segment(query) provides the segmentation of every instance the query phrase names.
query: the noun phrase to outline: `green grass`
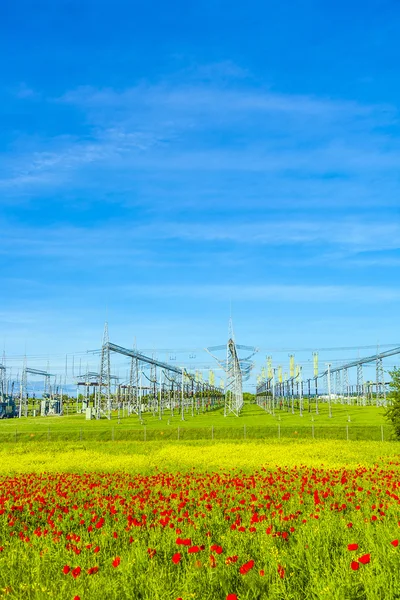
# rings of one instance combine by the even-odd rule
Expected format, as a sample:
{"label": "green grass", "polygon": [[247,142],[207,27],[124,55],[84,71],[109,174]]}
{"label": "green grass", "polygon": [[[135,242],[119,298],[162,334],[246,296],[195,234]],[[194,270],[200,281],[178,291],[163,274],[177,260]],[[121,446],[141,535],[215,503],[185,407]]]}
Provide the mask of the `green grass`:
{"label": "green grass", "polygon": [[[192,417],[190,411],[185,412],[185,420],[182,422],[180,413],[175,411],[173,418],[167,409],[160,420],[158,416],[154,417],[149,413],[143,413],[142,423],[136,415],[122,417],[121,410],[121,421],[118,427],[122,429],[143,429],[143,424],[149,429],[165,429],[169,427],[193,428],[212,427],[234,427],[241,428],[245,425],[249,427],[270,426],[277,426],[279,422],[281,426],[298,427],[307,425],[330,426],[344,425],[350,421],[353,425],[362,426],[387,424],[382,407],[368,406],[363,407],[338,404],[332,404],[333,417],[329,418],[327,404],[319,403],[319,415],[305,410],[301,418],[297,409],[294,414],[285,410],[277,410],[274,416],[268,413],[255,404],[245,404],[239,418],[232,415],[225,417],[223,408],[209,412],[196,414]],[[64,430],[81,428],[90,429],[103,429],[117,426],[117,411],[113,411],[112,420],[104,419],[87,421],[84,414],[76,414],[60,417],[33,417],[0,421],[0,430],[6,430],[32,431],[45,429],[49,427],[55,430],[60,429]]]}
{"label": "green grass", "polygon": [[177,413],[172,417],[169,410],[160,419],[146,412],[141,421],[135,414],[129,417],[122,414],[118,422],[117,413],[113,413],[111,421],[105,418],[88,421],[82,413],[60,417],[32,417],[0,421],[0,442],[47,441],[63,440],[68,441],[108,441],[129,440],[133,441],[176,440],[260,439],[289,438],[321,439],[328,438],[343,440],[369,439],[378,441],[391,439],[394,431],[384,418],[384,409],[371,406],[361,407],[338,404],[333,406],[333,417],[329,417],[327,404],[321,404],[319,415],[306,411],[301,418],[298,411],[292,413],[280,409],[273,416],[254,404],[245,404],[240,417],[230,416],[224,418],[222,409],[196,414],[192,418],[190,410],[185,415],[185,421]]}

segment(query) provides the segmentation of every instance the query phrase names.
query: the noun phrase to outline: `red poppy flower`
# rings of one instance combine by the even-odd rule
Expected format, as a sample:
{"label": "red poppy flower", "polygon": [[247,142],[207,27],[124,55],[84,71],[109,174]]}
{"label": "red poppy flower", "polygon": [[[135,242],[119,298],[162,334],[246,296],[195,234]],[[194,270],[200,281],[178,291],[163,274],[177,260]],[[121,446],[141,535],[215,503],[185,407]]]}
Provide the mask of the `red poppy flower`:
{"label": "red poppy flower", "polygon": [[222,547],[218,545],[212,545],[210,549],[217,554],[221,554],[223,551]]}
{"label": "red poppy flower", "polygon": [[89,568],[87,571],[88,575],[92,575],[97,573],[99,569],[99,567],[97,566],[96,566]]}
{"label": "red poppy flower", "polygon": [[63,568],[63,572],[65,575],[69,573],[71,569],[69,565],[65,565]]}
{"label": "red poppy flower", "polygon": [[397,547],[399,543],[398,539],[394,540],[391,542],[391,544],[392,546]]}
{"label": "red poppy flower", "polygon": [[181,560],[181,554],[179,553],[175,553],[172,557],[172,561],[174,564],[178,564]]}
{"label": "red poppy flower", "polygon": [[277,570],[280,578],[283,579],[285,575],[285,570],[283,566],[279,564],[278,565]]}
{"label": "red poppy flower", "polygon": [[117,558],[116,556],[112,562],[112,566],[115,568],[119,566],[121,561],[120,557],[118,555]]}
{"label": "red poppy flower", "polygon": [[190,546],[191,544],[191,539],[189,538],[184,538],[186,539],[180,538],[179,537],[176,539],[176,543],[177,545],[181,545]]}
{"label": "red poppy flower", "polygon": [[265,574],[265,571],[264,570],[260,570],[259,573],[259,574],[262,578]]}
{"label": "red poppy flower", "polygon": [[71,572],[72,575],[74,579],[75,579],[80,576],[81,572],[81,567],[77,566],[79,567],[74,568]]}
{"label": "red poppy flower", "polygon": [[254,566],[255,563],[254,560],[250,560],[242,565],[239,569],[240,574],[244,575],[248,573]]}
{"label": "red poppy flower", "polygon": [[156,549],[153,549],[149,548],[148,547],[147,552],[150,558],[153,558],[156,554]]}
{"label": "red poppy flower", "polygon": [[73,600],[80,600],[80,596],[76,595],[77,596],[74,596]]}
{"label": "red poppy flower", "polygon": [[370,554],[366,554],[362,556],[357,560],[362,564],[365,565],[370,563],[371,556]]}
{"label": "red poppy flower", "polygon": [[359,546],[357,545],[359,544],[353,543],[348,545],[348,549],[349,551],[353,551],[357,550]]}
{"label": "red poppy flower", "polygon": [[235,594],[231,593],[226,596],[226,600],[238,600],[238,596]]}
{"label": "red poppy flower", "polygon": [[350,566],[353,571],[355,571],[359,569],[359,565],[358,561],[352,561]]}
{"label": "red poppy flower", "polygon": [[96,546],[93,551],[94,553],[98,553],[100,551],[100,547],[98,546]]}

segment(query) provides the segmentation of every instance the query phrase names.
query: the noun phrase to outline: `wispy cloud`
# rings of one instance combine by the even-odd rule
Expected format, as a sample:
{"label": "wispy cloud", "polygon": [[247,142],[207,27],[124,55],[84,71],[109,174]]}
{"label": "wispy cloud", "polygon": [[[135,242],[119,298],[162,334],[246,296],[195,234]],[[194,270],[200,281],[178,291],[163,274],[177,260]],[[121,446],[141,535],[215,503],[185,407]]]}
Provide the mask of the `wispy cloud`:
{"label": "wispy cloud", "polygon": [[[252,85],[250,90],[246,85],[236,89],[231,86],[215,87],[215,82],[211,81],[208,85],[187,83],[172,86],[168,81],[154,85],[144,83],[132,88],[121,90],[109,88],[98,89],[90,86],[84,86],[68,92],[56,100],[92,110],[102,110],[106,108],[117,110],[128,110],[139,106],[151,108],[157,107],[164,111],[186,111],[192,114],[205,110],[210,114],[219,113],[222,118],[228,118],[233,113],[241,112],[250,113],[277,113],[299,115],[310,115],[317,118],[338,119],[378,115],[387,122],[395,117],[396,112],[394,108],[388,105],[364,105],[353,101],[335,100],[313,96],[280,93]],[[101,113],[97,113],[98,119]]]}
{"label": "wispy cloud", "polygon": [[226,302],[230,298],[235,298],[235,301],[252,302],[287,302],[291,304],[302,302],[311,303],[346,303],[351,302],[368,303],[397,302],[400,298],[400,289],[391,287],[323,285],[283,285],[279,284],[263,285],[209,285],[166,285],[118,286],[119,292],[125,295],[147,297],[158,296],[167,298],[186,297],[201,299],[211,299]]}
{"label": "wispy cloud", "polygon": [[[30,140],[35,149],[11,151],[5,156],[0,174],[0,186],[10,198],[27,190],[33,195],[40,189],[58,189],[65,184],[78,185],[98,194],[113,187],[115,178],[139,189],[143,202],[162,203],[153,192],[155,180],[164,188],[163,199],[170,189],[177,205],[191,205],[205,187],[204,173],[215,180],[211,197],[205,200],[209,206],[218,201],[225,203],[230,178],[239,172],[245,179],[235,201],[256,205],[278,199],[312,205],[319,202],[340,203],[344,194],[348,203],[389,204],[393,202],[392,191],[400,164],[400,144],[386,132],[398,128],[396,110],[391,106],[362,104],[358,102],[294,94],[284,94],[259,85],[230,62],[197,68],[196,73],[179,73],[152,84],[145,81],[127,89],[83,87],[68,91],[58,98],[46,98],[47,106],[61,112],[71,108],[80,111],[86,134],[69,132],[55,137]],[[182,176],[190,192],[181,197]],[[295,184],[288,196],[288,181]],[[96,170],[100,174],[101,186],[94,174]],[[126,194],[123,202],[130,202]]]}
{"label": "wispy cloud", "polygon": [[[365,253],[371,264],[398,265],[398,259],[380,255],[387,251],[396,251],[400,249],[400,222],[385,220],[377,221],[354,218],[345,218],[341,220],[297,219],[276,218],[238,221],[227,214],[216,222],[210,220],[196,221],[173,221],[145,219],[136,223],[127,224],[116,219],[107,224],[95,227],[88,226],[60,226],[49,229],[35,227],[35,231],[26,227],[12,227],[3,221],[0,239],[0,254],[8,255],[11,247],[14,257],[39,257],[70,262],[80,261],[82,256],[82,243],[85,242],[85,258],[99,263],[124,264],[135,259],[135,264],[155,263],[160,265],[164,261],[188,260],[173,245],[169,245],[168,260],[159,254],[165,244],[172,244],[176,241],[182,244],[200,244],[207,257],[224,253],[224,260],[239,264],[241,250],[264,247],[275,248],[281,247],[314,250],[321,249],[320,256],[326,262],[336,263],[358,257]],[[197,255],[192,259],[197,263]]]}
{"label": "wispy cloud", "polygon": [[25,83],[26,82],[21,82],[18,88],[14,92],[16,97],[20,99],[31,99],[38,98],[39,94],[32,88]]}

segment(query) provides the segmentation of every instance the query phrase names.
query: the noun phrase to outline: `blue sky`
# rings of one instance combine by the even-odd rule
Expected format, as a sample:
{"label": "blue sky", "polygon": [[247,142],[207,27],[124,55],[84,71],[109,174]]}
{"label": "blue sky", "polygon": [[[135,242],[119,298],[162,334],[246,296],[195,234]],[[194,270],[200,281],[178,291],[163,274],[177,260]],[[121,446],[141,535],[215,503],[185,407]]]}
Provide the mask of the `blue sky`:
{"label": "blue sky", "polygon": [[99,346],[105,317],[114,343],[150,348],[202,347],[226,340],[230,299],[238,342],[261,346],[260,361],[270,349],[371,345],[399,342],[400,199],[399,72],[400,5],[396,2],[200,2],[42,1],[13,1],[0,6],[0,153],[0,335],[7,354],[51,354],[80,351]]}

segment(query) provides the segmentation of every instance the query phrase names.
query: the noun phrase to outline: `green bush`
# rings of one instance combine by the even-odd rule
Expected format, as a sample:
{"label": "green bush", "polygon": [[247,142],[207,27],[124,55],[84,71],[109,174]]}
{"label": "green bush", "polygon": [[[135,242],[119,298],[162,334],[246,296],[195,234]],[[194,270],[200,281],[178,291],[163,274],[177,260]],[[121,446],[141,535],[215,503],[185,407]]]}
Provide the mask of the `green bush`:
{"label": "green bush", "polygon": [[391,403],[385,413],[388,420],[390,420],[394,428],[395,434],[398,440],[400,437],[400,368],[395,368],[390,373],[392,380],[389,385],[390,385],[391,392],[390,397]]}

